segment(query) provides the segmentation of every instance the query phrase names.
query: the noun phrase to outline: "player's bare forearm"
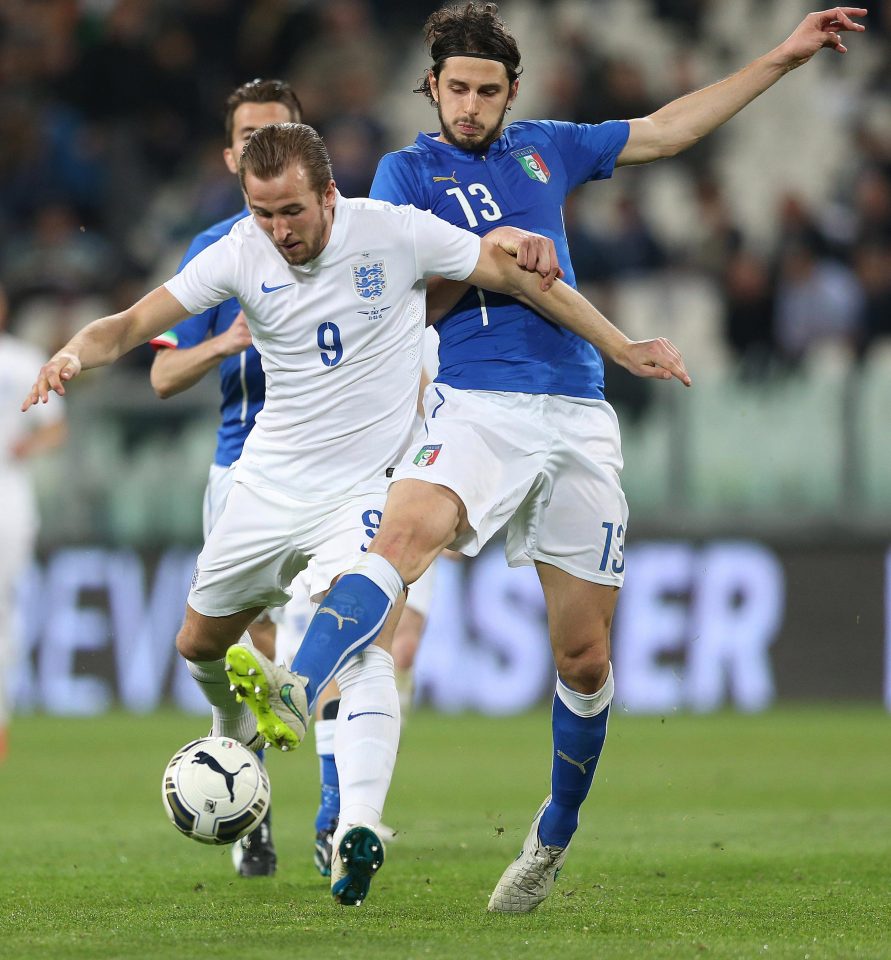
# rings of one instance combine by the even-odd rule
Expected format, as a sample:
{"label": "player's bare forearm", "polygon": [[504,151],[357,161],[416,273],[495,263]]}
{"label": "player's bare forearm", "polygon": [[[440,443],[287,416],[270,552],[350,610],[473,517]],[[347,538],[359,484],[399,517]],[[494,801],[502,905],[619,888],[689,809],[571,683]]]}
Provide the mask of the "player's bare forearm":
{"label": "player's bare forearm", "polygon": [[789,69],[770,53],[750,64],[735,74],[719,82],[673,101],[649,116],[631,120],[629,139],[616,161],[616,166],[646,163],[676,155],[691,147],[730,119],[783,76]]}
{"label": "player's bare forearm", "polygon": [[511,226],[502,226],[490,231],[483,239],[483,243],[493,243],[512,256],[516,258],[518,265],[525,270],[538,273],[541,278],[540,286],[543,291],[549,289],[556,279],[561,279],[564,275],[564,270],[560,267],[555,244],[549,237]]}
{"label": "player's bare forearm", "polygon": [[160,348],[155,356],[150,372],[151,384],[157,395],[163,400],[188,389],[203,378],[205,374],[216,367],[229,354],[221,348],[219,337],[214,337],[190,348],[180,349]]}
{"label": "player's bare forearm", "polygon": [[726,122],[790,71],[806,63],[822,48],[831,48],[843,54],[847,51],[840,38],[844,31],[861,32],[866,28],[850,19],[867,14],[865,8],[837,7],[830,10],[809,14],[783,43],[724,80],[673,101],[647,117],[631,120],[629,139],[617,159],[617,165],[639,164],[675,155],[687,149]]}
{"label": "player's bare forearm", "polygon": [[72,354],[78,357],[82,370],[109,364],[116,361],[119,357],[170,328],[188,315],[179,302],[163,287],[158,287],[125,311],[95,321],[78,332],[60,353]]}
{"label": "player's bare forearm", "polygon": [[497,246],[482,244],[477,266],[469,278],[470,282],[485,289],[509,295],[535,310],[553,322],[570,330],[597,347],[608,357],[614,357],[629,340],[624,335],[575,290],[559,280],[546,291],[541,290],[538,275],[527,271],[518,266],[515,259]]}
{"label": "player's bare forearm", "polygon": [[483,246],[477,268],[469,279],[481,287],[510,295],[553,322],[569,330],[599,349],[603,355],[638,376],[668,379],[674,376],[688,386],[692,384],[680,354],[671,343],[663,338],[645,341],[632,341],[577,291],[560,280],[547,290],[541,290],[537,275],[519,268],[513,258],[499,249]]}
{"label": "player's bare forearm", "polygon": [[193,347],[181,349],[163,348],[156,354],[150,373],[151,383],[157,395],[164,399],[184,391],[199,381],[209,371],[227,357],[236,355],[247,349],[252,343],[251,334],[243,311],[239,311],[229,328]]}
{"label": "player's bare forearm", "polygon": [[65,391],[64,384],[78,375],[82,370],[110,364],[128,351],[165,331],[188,315],[180,303],[163,287],[158,287],[125,311],[93,321],[80,331],[40,369],[37,379],[22,405],[23,411],[39,401],[46,404],[50,391],[64,397]]}

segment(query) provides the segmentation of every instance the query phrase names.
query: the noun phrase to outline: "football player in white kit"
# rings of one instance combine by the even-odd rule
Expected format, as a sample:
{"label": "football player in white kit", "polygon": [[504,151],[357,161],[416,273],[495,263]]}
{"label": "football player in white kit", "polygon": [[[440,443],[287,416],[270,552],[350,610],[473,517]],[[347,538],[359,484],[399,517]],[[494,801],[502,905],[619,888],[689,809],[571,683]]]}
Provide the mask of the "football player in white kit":
{"label": "football player in white kit", "polygon": [[[203,503],[203,535],[205,539],[221,515],[233,481],[232,463],[237,460],[265,398],[265,380],[259,355],[253,346],[239,302],[233,297],[196,316],[191,317],[150,341],[156,352],[150,374],[152,385],[159,398],[166,399],[190,388],[214,368],[218,370],[221,398],[217,446],[209,472]],[[225,117],[226,146],[223,151],[224,163],[234,176],[245,141],[255,129],[272,122],[301,121],[301,106],[293,89],[281,81],[255,79],[236,88],[227,99]],[[243,877],[274,875],[278,861],[272,836],[271,804],[261,824],[231,847],[236,872]],[[230,230],[250,212],[245,207],[237,214],[209,227],[192,240],[179,269]],[[267,612],[247,628],[252,642],[268,656],[275,659],[276,628]],[[215,682],[212,676],[205,680],[201,666],[189,665],[196,682]],[[217,714],[236,705],[224,705],[213,708]],[[301,597],[297,593],[294,602],[299,604]]]}
{"label": "football player in white kit", "polygon": [[[267,378],[266,402],[245,445],[226,506],[198,559],[177,646],[184,658],[224,675],[226,653],[264,607],[283,605],[305,555],[313,556],[312,593],[323,594],[353,565],[356,552],[374,562],[366,550],[383,510],[389,473],[407,444],[415,413],[425,315],[425,279],[436,274],[516,296],[642,375],[687,378],[680,356],[666,340],[631,343],[574,290],[559,282],[542,292],[538,275],[525,271],[501,249],[414,207],[343,197],[336,190],[325,146],[313,129],[303,124],[275,124],[254,132],[243,151],[239,173],[252,214],[188,264],[182,272],[126,310],[87,325],[41,369],[21,409],[65,393],[67,383],[84,369],[106,364],[185,318],[235,295],[242,305]],[[399,727],[399,704],[388,646],[404,593],[402,579],[393,571],[386,589],[398,601],[375,627],[380,641],[330,672],[342,690],[335,749],[340,777],[341,813],[331,877],[333,897],[343,904],[361,904],[384,854],[376,832],[394,766]],[[324,684],[315,685],[309,698],[300,683],[271,686],[247,667],[239,694],[249,702],[224,732],[257,749],[266,741],[289,747],[305,735],[309,707]],[[335,614],[339,625],[354,623],[367,612],[360,602]],[[248,705],[274,715],[278,726],[260,731]],[[241,665],[260,655],[238,645],[228,651]]]}
{"label": "football player in white kit", "polygon": [[42,409],[36,423],[27,423],[15,411],[13,401],[30,380],[28,371],[44,359],[35,347],[6,332],[8,303],[5,292],[0,288],[0,422],[0,542],[2,546],[0,553],[0,762],[5,757],[7,746],[7,731],[13,708],[11,677],[7,673],[7,665],[14,661],[15,633],[14,613],[16,589],[19,579],[32,558],[38,530],[38,513],[28,462],[31,457],[52,449],[64,442],[67,431],[63,411]]}

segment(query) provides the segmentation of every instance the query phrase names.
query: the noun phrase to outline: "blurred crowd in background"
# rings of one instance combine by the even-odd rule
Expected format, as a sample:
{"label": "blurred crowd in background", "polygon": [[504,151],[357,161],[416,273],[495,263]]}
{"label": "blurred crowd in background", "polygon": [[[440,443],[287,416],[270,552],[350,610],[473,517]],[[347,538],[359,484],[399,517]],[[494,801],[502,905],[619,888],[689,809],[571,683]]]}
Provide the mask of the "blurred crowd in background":
{"label": "blurred crowd in background", "polygon": [[[381,153],[411,142],[419,129],[436,129],[435,114],[413,89],[427,64],[421,25],[438,2],[375,0],[4,0],[0,13],[0,280],[10,299],[10,328],[50,353],[86,321],[127,305],[173,272],[191,236],[238,210],[242,198],[221,160],[223,103],[232,88],[255,76],[290,80],[303,103],[306,121],[317,127],[328,143],[339,188],[345,195],[365,195]],[[829,349],[853,370],[891,333],[891,1],[871,0],[867,35],[852,37],[845,58],[826,51],[702,144],[672,161],[618,172],[612,183],[584,188],[565,211],[576,275],[587,293],[633,335],[671,335],[688,357],[694,375],[723,370],[742,384],[790,377],[814,353]],[[530,116],[589,122],[646,115],[675,97],[720,78],[782,41],[809,9],[797,0],[624,0],[619,4],[590,0],[504,0],[499,9],[520,42],[525,70],[513,119]],[[616,393],[632,413],[645,413],[651,393],[609,372]],[[151,362],[148,347],[126,361],[138,368]]]}

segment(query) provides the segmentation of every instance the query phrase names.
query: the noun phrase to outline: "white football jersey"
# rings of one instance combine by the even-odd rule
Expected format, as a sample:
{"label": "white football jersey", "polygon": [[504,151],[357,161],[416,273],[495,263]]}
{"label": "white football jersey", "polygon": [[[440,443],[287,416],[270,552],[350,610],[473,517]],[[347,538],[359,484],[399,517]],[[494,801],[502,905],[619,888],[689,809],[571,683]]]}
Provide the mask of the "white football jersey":
{"label": "white football jersey", "polygon": [[36,372],[45,361],[45,356],[30,344],[4,333],[0,332],[0,502],[2,509],[0,520],[0,543],[4,542],[6,533],[13,527],[34,534],[38,523],[36,502],[32,486],[32,480],[27,462],[14,457],[12,451],[15,444],[24,439],[35,427],[42,426],[64,419],[64,405],[59,403],[37,404],[23,414],[19,407],[34,383]]}
{"label": "white football jersey", "polygon": [[479,257],[480,239],[424,211],[374,200],[345,198],[337,195],[330,240],[318,258],[303,266],[290,266],[251,215],[236,224],[230,233],[200,253],[164,286],[188,311],[196,314],[235,295],[242,306],[266,375],[266,400],[236,468],[236,479],[275,488],[297,499],[321,500],[382,487],[388,468],[396,465],[411,433],[422,359],[425,318],[425,278],[435,275],[463,281],[475,268]]}

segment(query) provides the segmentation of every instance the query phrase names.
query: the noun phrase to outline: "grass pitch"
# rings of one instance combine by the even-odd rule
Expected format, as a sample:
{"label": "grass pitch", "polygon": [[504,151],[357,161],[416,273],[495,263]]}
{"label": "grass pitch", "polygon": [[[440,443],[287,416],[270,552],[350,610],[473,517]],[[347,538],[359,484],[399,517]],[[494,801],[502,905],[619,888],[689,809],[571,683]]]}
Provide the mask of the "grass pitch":
{"label": "grass pitch", "polygon": [[140,716],[118,714],[92,719],[22,717],[12,726],[10,757],[0,769],[3,868],[0,872],[0,958],[260,958],[461,958],[755,958],[891,958],[891,718],[877,709],[819,707],[740,715],[632,717],[615,712],[606,751],[563,874],[550,899],[528,916],[488,916],[484,910],[491,887],[520,846],[532,815],[548,790],[549,726],[545,712],[505,719],[415,713],[406,727],[386,820],[401,831],[364,907],[338,908],[311,866],[312,820],[317,792],[317,765],[311,745],[270,759],[279,872],[275,879],[236,879],[226,849],[203,847],[180,836],[167,821],[160,803],[161,772],[176,748],[205,729],[202,719],[170,713]]}

